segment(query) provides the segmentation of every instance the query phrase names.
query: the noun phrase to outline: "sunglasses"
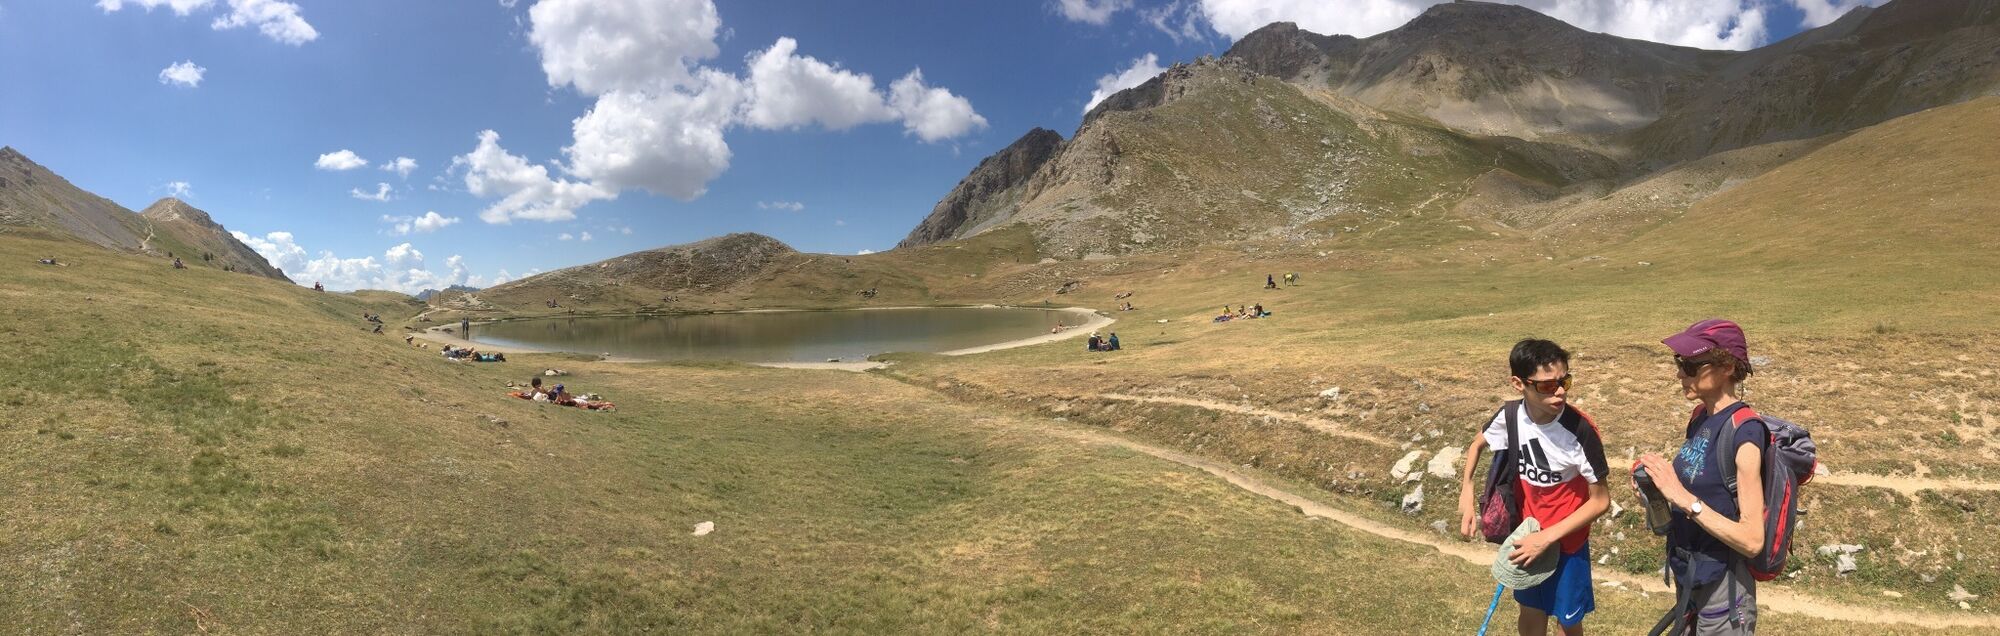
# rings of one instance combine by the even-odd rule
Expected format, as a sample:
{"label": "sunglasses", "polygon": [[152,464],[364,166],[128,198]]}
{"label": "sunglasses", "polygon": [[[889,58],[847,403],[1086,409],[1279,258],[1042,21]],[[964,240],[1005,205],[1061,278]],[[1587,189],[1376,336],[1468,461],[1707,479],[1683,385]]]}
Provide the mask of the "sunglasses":
{"label": "sunglasses", "polygon": [[1535,389],[1538,393],[1547,394],[1553,393],[1557,388],[1568,389],[1573,385],[1573,374],[1567,374],[1558,378],[1542,380],[1533,380],[1526,378],[1520,378],[1524,384]]}
{"label": "sunglasses", "polygon": [[1676,355],[1674,360],[1681,375],[1689,377],[1695,376],[1704,367],[1712,363],[1704,360],[1695,360]]}

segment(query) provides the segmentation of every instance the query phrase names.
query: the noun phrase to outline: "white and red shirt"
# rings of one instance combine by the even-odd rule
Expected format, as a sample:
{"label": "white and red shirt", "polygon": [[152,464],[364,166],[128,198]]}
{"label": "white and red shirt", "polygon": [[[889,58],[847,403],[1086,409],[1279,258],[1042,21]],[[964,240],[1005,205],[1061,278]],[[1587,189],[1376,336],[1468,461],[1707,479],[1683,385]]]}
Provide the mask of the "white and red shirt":
{"label": "white and red shirt", "polygon": [[[1609,474],[1601,439],[1593,421],[1581,411],[1568,406],[1549,422],[1538,423],[1531,420],[1527,406],[1517,405],[1516,454],[1522,498],[1523,518],[1536,518],[1544,528],[1555,525],[1580,508],[1589,498],[1589,484],[1597,483]],[[1483,432],[1490,448],[1499,449],[1506,446],[1508,432],[1504,411],[1497,414]],[[1590,527],[1586,524],[1560,540],[1561,553],[1572,553],[1581,548],[1588,538]]]}

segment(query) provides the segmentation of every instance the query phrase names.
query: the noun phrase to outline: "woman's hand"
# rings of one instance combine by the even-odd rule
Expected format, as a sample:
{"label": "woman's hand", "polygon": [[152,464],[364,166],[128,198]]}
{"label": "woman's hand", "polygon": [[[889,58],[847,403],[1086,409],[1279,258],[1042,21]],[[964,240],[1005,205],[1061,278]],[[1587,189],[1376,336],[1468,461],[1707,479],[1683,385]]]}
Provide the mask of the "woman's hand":
{"label": "woman's hand", "polygon": [[1551,535],[1547,529],[1527,535],[1514,544],[1514,549],[1509,556],[1509,561],[1518,567],[1524,568],[1535,560],[1561,537]]}
{"label": "woman's hand", "polygon": [[1679,475],[1670,461],[1657,454],[1650,453],[1639,457],[1639,464],[1645,469],[1654,485],[1668,501],[1678,507],[1677,502],[1686,501],[1694,498],[1681,481]]}

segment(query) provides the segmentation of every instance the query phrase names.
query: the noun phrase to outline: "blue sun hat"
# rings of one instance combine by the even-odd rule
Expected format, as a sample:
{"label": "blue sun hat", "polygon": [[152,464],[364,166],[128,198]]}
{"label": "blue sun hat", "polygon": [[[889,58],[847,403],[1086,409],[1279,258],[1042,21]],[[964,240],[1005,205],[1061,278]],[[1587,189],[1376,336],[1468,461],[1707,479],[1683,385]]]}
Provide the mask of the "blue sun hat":
{"label": "blue sun hat", "polygon": [[1552,545],[1524,568],[1515,566],[1509,559],[1516,543],[1525,537],[1541,530],[1541,525],[1537,519],[1528,517],[1501,543],[1491,570],[1496,581],[1507,588],[1519,590],[1535,587],[1553,575],[1557,565],[1560,547]]}

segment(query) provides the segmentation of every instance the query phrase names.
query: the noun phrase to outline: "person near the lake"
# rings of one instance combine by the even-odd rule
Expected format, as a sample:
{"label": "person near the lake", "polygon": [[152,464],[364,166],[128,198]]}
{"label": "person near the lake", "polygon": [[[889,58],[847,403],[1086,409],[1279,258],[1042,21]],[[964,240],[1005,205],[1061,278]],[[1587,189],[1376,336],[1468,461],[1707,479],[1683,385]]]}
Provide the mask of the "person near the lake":
{"label": "person near the lake", "polygon": [[1549,550],[1557,550],[1553,574],[1537,585],[1513,591],[1520,608],[1517,625],[1520,635],[1546,635],[1548,620],[1553,616],[1565,635],[1581,635],[1583,618],[1594,609],[1588,541],[1591,523],[1607,510],[1611,501],[1604,477],[1609,475],[1601,438],[1593,420],[1565,401],[1572,382],[1568,353],[1551,340],[1525,339],[1516,344],[1509,356],[1510,383],[1522,399],[1507,402],[1481,428],[1467,448],[1460,483],[1460,531],[1468,537],[1487,535],[1476,499],[1475,468],[1484,448],[1494,448],[1504,477],[1515,476],[1511,483],[1495,485],[1496,489],[1512,488],[1519,496],[1519,519],[1536,519],[1542,529],[1513,542],[1509,559],[1517,568],[1532,565]]}
{"label": "person near the lake", "polygon": [[1721,462],[1733,462],[1736,475],[1761,476],[1770,442],[1767,426],[1738,395],[1741,383],[1753,372],[1743,331],[1737,324],[1724,320],[1706,320],[1662,341],[1672,350],[1683,398],[1699,402],[1685,428],[1685,443],[1672,461],[1650,452],[1637,461],[1671,509],[1667,546],[1669,569],[1678,587],[1687,595],[1687,604],[1668,613],[1681,612],[1693,634],[1754,634],[1757,620],[1756,579],[1748,570],[1749,558],[1757,556],[1766,544],[1764,481],[1758,478],[1736,479],[1732,489]]}
{"label": "person near the lake", "polygon": [[1121,349],[1120,341],[1117,334],[1115,332],[1111,332],[1106,343],[1106,350],[1113,351],[1117,351]]}
{"label": "person near the lake", "polygon": [[461,338],[468,340],[470,339],[470,329],[469,318],[462,318],[460,324]]}
{"label": "person near the lake", "polygon": [[1101,340],[1099,334],[1094,332],[1088,337],[1088,351],[1099,351],[1101,348]]}

